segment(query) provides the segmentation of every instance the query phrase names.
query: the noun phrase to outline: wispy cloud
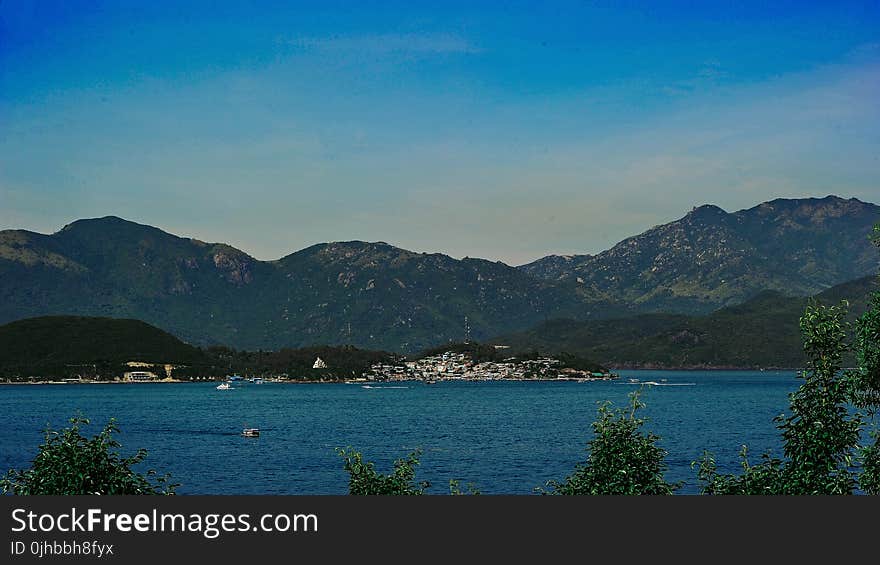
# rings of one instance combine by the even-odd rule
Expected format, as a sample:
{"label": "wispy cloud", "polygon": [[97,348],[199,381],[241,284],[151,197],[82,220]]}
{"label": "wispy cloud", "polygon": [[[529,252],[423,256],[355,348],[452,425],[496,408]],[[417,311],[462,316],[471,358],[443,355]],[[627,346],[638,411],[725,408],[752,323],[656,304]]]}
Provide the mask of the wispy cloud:
{"label": "wispy cloud", "polygon": [[346,52],[376,54],[460,54],[477,53],[482,50],[466,39],[453,34],[437,33],[420,34],[416,33],[391,33],[387,34],[351,35],[337,35],[325,37],[311,37],[307,36],[297,37],[286,41],[287,44],[304,51]]}

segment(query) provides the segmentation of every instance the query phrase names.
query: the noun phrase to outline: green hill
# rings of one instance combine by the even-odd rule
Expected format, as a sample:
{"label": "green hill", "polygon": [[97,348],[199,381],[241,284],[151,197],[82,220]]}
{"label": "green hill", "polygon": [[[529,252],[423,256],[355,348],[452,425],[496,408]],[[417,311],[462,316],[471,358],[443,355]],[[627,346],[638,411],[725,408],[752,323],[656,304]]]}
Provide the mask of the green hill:
{"label": "green hill", "polygon": [[[560,319],[548,321],[528,331],[496,338],[492,343],[509,345],[513,349],[539,348],[546,351],[566,351],[614,367],[689,367],[801,367],[804,361],[798,321],[807,303],[808,298],[787,296],[775,291],[764,291],[743,304],[721,309],[706,316],[694,316],[663,314],[648,314],[625,319],[590,321]],[[867,296],[876,285],[876,277],[865,277],[829,289],[814,297],[822,303],[835,304],[844,299],[849,300],[851,318],[867,308]]]}
{"label": "green hill", "polygon": [[[221,368],[227,373],[238,373],[244,375],[285,375],[294,380],[331,380],[357,378],[368,372],[371,366],[378,363],[388,364],[399,361],[400,357],[387,352],[361,349],[351,346],[328,346],[324,345],[293,349],[285,348],[278,351],[238,351],[224,347],[212,347],[207,350],[217,368]],[[319,358],[326,364],[325,368],[314,369],[314,363]]]}
{"label": "green hill", "polygon": [[0,373],[21,373],[59,376],[84,372],[78,366],[96,365],[97,369],[115,370],[122,364],[129,361],[162,364],[204,365],[210,363],[207,355],[199,349],[184,343],[170,334],[138,320],[65,316],[49,316],[21,320],[0,326]]}
{"label": "green hill", "polygon": [[[234,372],[244,375],[286,375],[307,380],[359,377],[375,363],[395,362],[396,357],[386,352],[358,349],[351,346],[321,346],[273,351],[241,351],[216,345],[205,350],[188,345],[166,332],[138,320],[71,316],[53,316],[26,319],[0,326],[0,377],[33,377],[41,379],[81,376],[110,380],[123,374],[126,362],[135,361],[159,365],[170,364],[181,366],[174,370],[174,377],[223,377]],[[322,369],[313,369],[313,364],[319,356],[328,366]]]}

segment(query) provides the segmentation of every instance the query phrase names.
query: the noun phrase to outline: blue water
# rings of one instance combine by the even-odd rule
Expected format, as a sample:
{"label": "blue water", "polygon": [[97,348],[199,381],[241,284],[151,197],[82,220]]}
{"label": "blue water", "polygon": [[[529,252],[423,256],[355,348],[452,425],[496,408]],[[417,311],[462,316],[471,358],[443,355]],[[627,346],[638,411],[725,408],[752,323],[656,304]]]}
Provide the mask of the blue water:
{"label": "blue water", "polygon": [[[142,446],[149,451],[145,466],[171,473],[180,494],[346,494],[348,477],[334,448],[353,446],[381,470],[388,471],[393,460],[420,446],[423,451],[416,478],[433,483],[428,493],[447,494],[449,478],[473,483],[483,494],[530,494],[551,479],[562,480],[584,456],[599,401],[609,400],[622,407],[636,386],[629,383],[631,377],[667,385],[643,387],[644,415],[648,429],[662,437],[661,445],[669,452],[667,480],[686,481],[681,493],[699,492],[692,464],[707,449],[713,453],[721,470],[739,470],[738,452],[742,444],[748,444],[755,462],[766,449],[778,454],[782,443],[771,419],[788,408],[787,394],[800,384],[794,372],[680,371],[623,371],[621,380],[601,382],[463,382],[375,384],[368,389],[356,384],[245,384],[228,391],[217,391],[214,384],[168,384],[0,386],[0,470],[30,466],[47,422],[57,429],[79,410],[91,419],[90,436],[111,417],[116,417],[125,455]],[[244,426],[261,428],[261,438],[246,438],[239,435]]]}

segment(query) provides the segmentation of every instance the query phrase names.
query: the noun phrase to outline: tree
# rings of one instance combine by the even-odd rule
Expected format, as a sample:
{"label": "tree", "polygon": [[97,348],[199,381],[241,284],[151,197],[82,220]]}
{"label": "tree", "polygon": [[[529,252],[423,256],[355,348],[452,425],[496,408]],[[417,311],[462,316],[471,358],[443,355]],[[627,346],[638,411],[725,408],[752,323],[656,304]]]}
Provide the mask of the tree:
{"label": "tree", "polygon": [[[420,449],[416,449],[404,459],[395,460],[392,473],[385,475],[377,472],[372,462],[364,462],[361,453],[350,447],[346,450],[337,448],[337,452],[345,461],[345,470],[350,474],[349,487],[349,495],[424,495],[426,489],[430,487],[430,482],[425,481],[414,484],[415,468],[419,463]],[[463,490],[458,479],[451,479],[449,485],[451,495],[476,495],[480,494],[473,483],[467,483]]]}
{"label": "tree", "polygon": [[117,450],[122,446],[112,436],[119,431],[114,419],[110,420],[101,432],[89,439],[80,435],[80,426],[90,424],[89,420],[79,415],[70,419],[71,426],[60,431],[53,431],[48,427],[45,432],[45,442],[39,446],[39,451],[30,469],[9,471],[0,481],[1,492],[19,495],[144,495],[173,494],[177,485],[169,482],[169,475],[157,476],[153,469],[142,475],[131,468],[145,459],[147,452],[142,448],[132,457],[121,457]]}
{"label": "tree", "polygon": [[656,445],[659,437],[651,433],[643,433],[641,429],[646,420],[635,417],[636,411],[645,406],[640,400],[640,390],[630,395],[630,411],[612,410],[608,401],[598,408],[598,420],[592,424],[594,436],[588,443],[588,457],[585,463],[577,465],[575,471],[562,482],[549,481],[550,494],[569,495],[670,495],[681,485],[666,482],[663,476],[666,466],[665,459],[666,451]]}
{"label": "tree", "polygon": [[[858,367],[849,373],[851,382],[851,402],[864,411],[873,423],[880,404],[880,289],[873,292],[866,312],[856,320],[854,345]],[[868,494],[880,494],[880,433],[875,427],[871,433],[874,443],[862,448],[860,455],[862,471],[859,478],[860,487]],[[880,248],[880,223],[874,227],[872,238],[874,245]]]}
{"label": "tree", "polygon": [[766,453],[762,455],[762,462],[758,465],[751,465],[748,458],[748,448],[744,444],[740,450],[741,466],[743,470],[742,475],[728,474],[718,474],[715,460],[711,453],[705,451],[702,460],[691,463],[698,468],[698,480],[702,483],[701,494],[720,495],[751,495],[774,494],[781,492],[782,460],[772,457]]}
{"label": "tree", "polygon": [[456,479],[451,479],[449,484],[450,490],[450,495],[480,495],[481,493],[476,487],[473,483],[467,483],[463,491],[461,487],[460,480]]}
{"label": "tree", "polygon": [[[875,428],[870,434],[874,444],[862,445],[861,436],[867,419],[874,420],[880,401],[880,289],[872,293],[868,309],[854,324],[852,346],[847,344],[848,325],[845,321],[847,303],[832,307],[810,303],[800,321],[804,347],[808,362],[802,377],[805,381],[790,397],[791,416],[780,416],[775,419],[783,437],[785,461],[764,454],[762,464],[749,466],[745,446],[741,454],[743,470],[741,475],[718,475],[714,459],[708,452],[699,463],[698,477],[703,484],[702,491],[709,494],[851,494],[859,488],[867,494],[880,494],[880,435]],[[858,366],[851,370],[842,371],[842,359],[851,346]],[[872,238],[874,245],[880,247],[880,224],[874,226]]]}
{"label": "tree", "polygon": [[874,443],[863,448],[861,456],[862,462],[862,472],[859,478],[859,482],[860,486],[865,493],[873,495],[880,495],[880,435],[875,431],[871,436],[875,439]]}
{"label": "tree", "polygon": [[344,468],[349,474],[349,494],[354,495],[423,495],[425,490],[430,486],[430,482],[424,481],[414,484],[415,468],[419,463],[420,450],[416,449],[405,458],[395,460],[393,472],[387,475],[376,472],[373,462],[364,462],[361,453],[350,447],[346,449],[337,448],[337,452],[344,461]]}
{"label": "tree", "polygon": [[805,352],[808,359],[806,369],[800,376],[805,380],[798,389],[789,395],[791,415],[779,415],[774,420],[782,433],[784,460],[765,454],[761,463],[754,466],[749,464],[745,447],[741,453],[743,471],[741,475],[718,475],[714,460],[708,452],[697,465],[703,494],[772,494],[776,495],[837,494],[852,494],[858,485],[854,462],[860,448],[860,434],[863,427],[862,415],[850,409],[849,401],[853,395],[852,380],[842,369],[842,360],[847,348],[846,304],[828,306],[810,303],[800,321]]}

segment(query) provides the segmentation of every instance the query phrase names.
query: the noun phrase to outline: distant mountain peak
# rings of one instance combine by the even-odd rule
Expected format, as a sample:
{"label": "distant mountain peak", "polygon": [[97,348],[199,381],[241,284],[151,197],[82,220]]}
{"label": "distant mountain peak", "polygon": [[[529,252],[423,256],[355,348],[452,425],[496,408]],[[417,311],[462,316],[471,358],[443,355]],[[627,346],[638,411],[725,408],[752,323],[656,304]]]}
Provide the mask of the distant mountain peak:
{"label": "distant mountain peak", "polygon": [[715,223],[731,216],[724,210],[716,205],[710,204],[705,204],[694,208],[680,221],[695,221],[704,223],[708,222]]}
{"label": "distant mountain peak", "polygon": [[690,214],[704,214],[708,213],[721,214],[726,214],[727,212],[718,206],[713,204],[702,204],[704,205],[696,206],[691,210]]}
{"label": "distant mountain peak", "polygon": [[860,200],[854,197],[846,198],[831,194],[824,197],[792,198],[778,198],[763,202],[751,208],[742,210],[741,212],[747,212],[751,210],[766,209],[790,209],[802,207],[812,208],[817,207],[832,207],[849,206],[858,208],[863,207],[874,207],[875,205]]}
{"label": "distant mountain peak", "polygon": [[174,239],[182,239],[177,236],[168,233],[156,227],[138,223],[113,215],[96,218],[79,219],[66,225],[53,235],[59,236],[63,239],[69,238],[108,239],[126,239],[136,235],[148,234],[156,237]]}
{"label": "distant mountain peak", "polygon": [[371,242],[355,240],[339,241],[317,244],[308,248],[302,252],[295,253],[287,257],[296,256],[303,252],[314,257],[333,262],[344,261],[351,261],[356,262],[364,260],[378,261],[389,259],[415,256],[417,253],[393,246],[385,242]]}
{"label": "distant mountain peak", "polygon": [[104,226],[117,226],[121,225],[132,226],[136,226],[157,229],[146,225],[141,224],[113,215],[110,215],[101,217],[78,219],[62,227],[59,233],[62,232],[74,230],[85,227]]}
{"label": "distant mountain peak", "polygon": [[339,249],[372,250],[378,249],[383,250],[403,250],[382,241],[371,242],[359,240],[349,240],[345,241],[333,241],[321,244],[324,248]]}
{"label": "distant mountain peak", "polygon": [[521,268],[527,273],[549,280],[579,280],[600,292],[653,311],[705,312],[721,306],[739,303],[758,291],[772,289],[806,295],[857,277],[877,272],[878,254],[865,237],[880,219],[880,206],[829,194],[825,198],[775,199],[731,214],[715,205],[707,204],[694,208],[682,218],[650,229],[636,236],[628,238],[598,255],[565,262],[557,256],[547,256]]}

